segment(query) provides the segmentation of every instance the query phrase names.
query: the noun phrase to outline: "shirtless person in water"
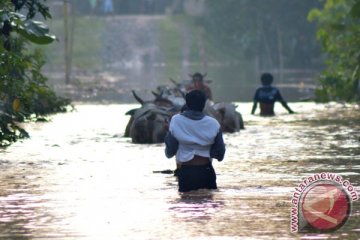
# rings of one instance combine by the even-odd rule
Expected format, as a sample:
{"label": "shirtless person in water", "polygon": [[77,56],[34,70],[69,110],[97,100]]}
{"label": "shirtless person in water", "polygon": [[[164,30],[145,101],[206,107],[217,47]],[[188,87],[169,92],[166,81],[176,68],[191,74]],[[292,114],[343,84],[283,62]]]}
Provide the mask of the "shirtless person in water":
{"label": "shirtless person in water", "polygon": [[273,77],[272,75],[268,73],[264,73],[261,77],[261,81],[263,86],[258,88],[255,93],[253,105],[252,109],[251,114],[254,114],[256,110],[258,101],[260,104],[260,115],[263,116],[273,116],[275,115],[274,110],[274,106],[276,101],[279,101],[282,105],[290,114],[294,113],[294,111],[288,106],[286,101],[285,101],[281,95],[279,90],[275,87],[271,86],[271,85],[273,81]]}
{"label": "shirtless person in water", "polygon": [[186,88],[187,92],[189,92],[192,90],[199,90],[205,93],[207,99],[212,100],[212,93],[210,87],[206,84],[204,82],[204,76],[206,76],[201,74],[201,73],[194,73],[196,74],[192,75],[192,83],[188,86]]}

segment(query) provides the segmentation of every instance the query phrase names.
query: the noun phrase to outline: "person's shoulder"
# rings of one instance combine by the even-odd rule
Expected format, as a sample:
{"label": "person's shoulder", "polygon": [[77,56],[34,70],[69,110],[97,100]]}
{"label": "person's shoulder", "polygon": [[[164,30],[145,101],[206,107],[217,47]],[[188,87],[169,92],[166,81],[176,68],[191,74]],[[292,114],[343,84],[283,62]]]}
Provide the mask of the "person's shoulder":
{"label": "person's shoulder", "polygon": [[180,118],[184,117],[180,114],[176,114],[172,116],[170,122],[169,127],[170,131],[173,131],[173,129],[176,129],[183,120]]}
{"label": "person's shoulder", "polygon": [[213,117],[206,115],[205,115],[203,119],[203,121],[206,121],[210,123],[219,127],[220,127],[220,125],[218,121]]}
{"label": "person's shoulder", "polygon": [[184,117],[179,113],[177,114],[176,114],[171,117],[171,121],[177,121],[182,118]]}
{"label": "person's shoulder", "polygon": [[269,85],[268,88],[274,90],[279,90],[278,87],[271,85]]}
{"label": "person's shoulder", "polygon": [[279,88],[275,87],[276,86],[271,86],[272,91],[277,92],[275,93],[280,93],[280,92]]}
{"label": "person's shoulder", "polygon": [[256,88],[255,93],[255,97],[257,97],[262,90],[263,88],[263,86],[259,86],[261,87]]}
{"label": "person's shoulder", "polygon": [[203,87],[207,89],[210,89],[210,86],[208,84],[204,83],[203,82]]}
{"label": "person's shoulder", "polygon": [[265,92],[272,91],[278,91],[280,90],[276,87],[271,85],[267,85],[265,86],[261,86],[256,90],[259,91],[267,91]]}

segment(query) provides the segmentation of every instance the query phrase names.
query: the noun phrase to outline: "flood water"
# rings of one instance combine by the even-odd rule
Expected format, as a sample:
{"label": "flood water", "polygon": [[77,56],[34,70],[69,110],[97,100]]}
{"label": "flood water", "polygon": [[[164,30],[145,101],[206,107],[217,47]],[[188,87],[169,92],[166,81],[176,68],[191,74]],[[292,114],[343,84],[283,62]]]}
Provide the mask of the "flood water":
{"label": "flood water", "polygon": [[147,145],[132,144],[130,139],[122,137],[128,118],[124,113],[136,105],[94,105],[78,104],[75,112],[53,115],[50,123],[28,123],[26,127],[32,137],[0,151],[0,239],[221,239],[325,239],[329,238],[348,239],[358,239],[360,235],[360,201],[354,202],[351,215],[347,223],[334,233],[322,234],[290,234],[290,201],[296,186],[306,177],[314,173],[335,172],[347,179],[355,186],[360,186],[360,111],[358,106],[348,105],[301,103],[289,104],[298,114],[288,115],[277,105],[277,117],[265,118],[250,115],[251,103],[241,103],[238,108],[245,120],[246,130],[233,134],[225,134],[227,153],[223,162],[213,162],[218,175],[217,181],[219,189],[215,191],[202,190],[187,194],[178,194],[175,176],[152,172],[175,168],[174,159],[165,159],[163,144]]}

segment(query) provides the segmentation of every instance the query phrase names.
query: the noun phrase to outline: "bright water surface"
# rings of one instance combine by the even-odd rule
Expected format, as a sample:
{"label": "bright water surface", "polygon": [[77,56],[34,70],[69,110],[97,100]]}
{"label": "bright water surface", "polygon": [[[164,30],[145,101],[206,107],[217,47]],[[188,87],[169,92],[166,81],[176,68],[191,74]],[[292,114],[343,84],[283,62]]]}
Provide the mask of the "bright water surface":
{"label": "bright water surface", "polygon": [[290,233],[290,202],[294,189],[303,178],[319,172],[337,172],[356,186],[360,186],[360,109],[353,105],[319,105],[312,103],[294,103],[290,106],[299,113],[289,116],[277,105],[278,116],[270,118],[249,115],[251,104],[245,102],[238,107],[246,122],[246,130],[233,134],[225,134],[227,151],[224,162],[213,162],[217,172],[219,189],[215,191],[202,191],[181,195],[177,191],[177,181],[172,175],[152,173],[159,170],[174,169],[174,160],[164,158],[164,144],[148,145],[135,145],[128,139],[122,137],[128,117],[123,114],[135,105],[77,105],[75,112],[52,116],[52,121],[47,123],[29,123],[26,127],[31,134],[31,139],[25,140],[0,151],[0,239],[213,239],[290,239],[294,238],[315,239],[337,238],[342,239],[358,239],[360,235],[360,201],[354,202],[351,216],[345,226],[332,234],[304,235]]}

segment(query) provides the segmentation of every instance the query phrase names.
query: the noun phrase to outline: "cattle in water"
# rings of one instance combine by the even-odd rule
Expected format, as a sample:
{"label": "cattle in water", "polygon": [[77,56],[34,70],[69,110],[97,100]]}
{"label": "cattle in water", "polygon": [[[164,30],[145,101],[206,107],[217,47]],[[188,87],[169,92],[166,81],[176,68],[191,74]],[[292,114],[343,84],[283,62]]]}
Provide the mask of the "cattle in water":
{"label": "cattle in water", "polygon": [[243,120],[242,115],[238,112],[236,110],[236,105],[232,103],[222,102],[218,103],[213,104],[213,109],[215,109],[220,115],[220,122],[219,120],[223,132],[233,133],[242,130],[240,129],[245,129]]}
{"label": "cattle in water", "polygon": [[[175,82],[171,78],[171,80],[176,86],[172,88],[166,85],[157,87],[157,92],[152,92],[156,99],[149,101],[145,101],[136,94],[135,91],[132,91],[134,98],[141,104],[140,108],[133,109],[127,112],[126,114],[131,116],[125,130],[124,137],[130,137],[133,143],[159,143],[164,141],[164,138],[168,130],[168,125],[172,116],[177,113],[181,112],[185,104],[185,99],[184,86]],[[205,114],[216,119],[219,123],[223,132],[233,133],[245,128],[242,116],[238,111],[236,111],[237,106],[233,103],[223,102],[215,103],[210,100],[207,100],[204,110]]]}
{"label": "cattle in water", "polygon": [[153,104],[148,104],[135,111],[132,117],[131,121],[129,121],[128,133],[131,138],[133,143],[160,143],[164,141],[165,136],[167,132],[167,126],[170,119],[170,115],[168,111],[164,110]]}
{"label": "cattle in water", "polygon": [[130,137],[133,143],[159,143],[164,141],[165,136],[167,132],[167,127],[171,117],[172,113],[171,109],[173,108],[172,103],[166,99],[157,98],[152,101],[143,101],[133,90],[133,94],[136,100],[141,104],[140,108],[133,109],[127,112],[126,114],[131,116],[127,125],[125,131],[124,137]]}

